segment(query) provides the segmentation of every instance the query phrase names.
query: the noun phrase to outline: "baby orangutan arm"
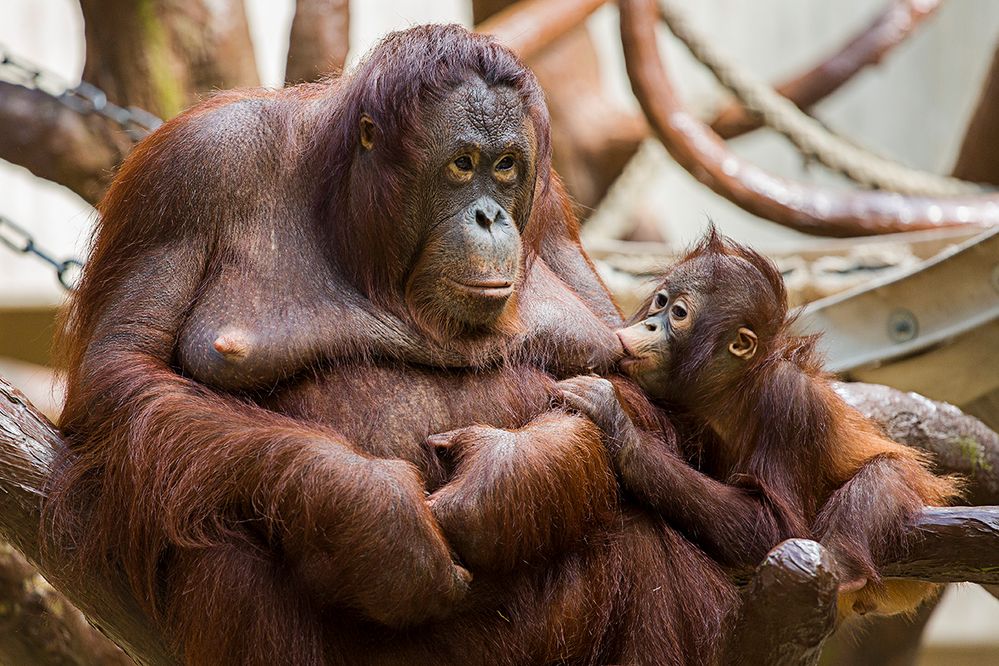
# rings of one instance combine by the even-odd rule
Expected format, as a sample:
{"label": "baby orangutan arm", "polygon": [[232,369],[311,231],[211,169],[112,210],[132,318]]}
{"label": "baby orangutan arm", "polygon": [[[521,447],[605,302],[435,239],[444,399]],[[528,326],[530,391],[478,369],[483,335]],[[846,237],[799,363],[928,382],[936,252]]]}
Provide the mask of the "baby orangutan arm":
{"label": "baby orangutan arm", "polygon": [[789,535],[779,514],[770,504],[750,477],[741,478],[739,486],[722,483],[694,469],[678,454],[676,430],[670,422],[654,413],[655,408],[632,383],[616,376],[613,381],[593,376],[581,376],[559,382],[566,405],[587,416],[603,430],[622,486],[639,501],[655,509],[665,519],[693,539],[710,555],[726,565],[737,569],[755,567],[772,547]]}

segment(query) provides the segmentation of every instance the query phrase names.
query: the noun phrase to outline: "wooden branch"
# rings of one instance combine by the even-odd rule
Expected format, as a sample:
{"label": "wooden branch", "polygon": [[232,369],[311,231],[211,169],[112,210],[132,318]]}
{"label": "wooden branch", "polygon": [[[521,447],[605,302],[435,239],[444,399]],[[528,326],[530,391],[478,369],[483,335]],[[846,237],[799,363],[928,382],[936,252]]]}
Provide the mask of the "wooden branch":
{"label": "wooden branch", "polygon": [[126,132],[107,119],[94,115],[80,115],[46,92],[0,81],[0,158],[26,168],[35,175],[65,186],[92,204],[99,200],[108,184],[115,168],[134,144]]}
{"label": "wooden branch", "polygon": [[291,28],[285,76],[286,83],[291,84],[317,80],[342,69],[346,60],[349,48],[349,0],[297,0],[295,13]]}
{"label": "wooden branch", "polygon": [[[803,73],[775,86],[776,90],[805,111],[838,89],[864,68],[878,63],[939,8],[942,0],[892,0],[889,5],[864,29],[845,44],[835,53]],[[724,108],[711,123],[711,128],[722,138],[729,139],[759,128],[762,122],[738,103],[732,103]]]}
{"label": "wooden branch", "polygon": [[69,574],[65,565],[70,553],[47,552],[43,558],[40,537],[40,508],[55,457],[63,445],[58,433],[49,421],[30,406],[20,393],[0,377],[0,507],[0,537],[16,548],[43,573],[46,579],[108,636],[135,660],[146,664],[173,664],[178,662],[166,645],[161,634],[130,594],[123,579],[105,577],[93,571],[83,576]]}
{"label": "wooden branch", "polygon": [[[772,664],[783,666],[809,666],[817,664],[824,644],[835,629],[837,580],[829,553],[816,542],[804,539],[791,539],[780,544],[770,552],[742,593],[743,605],[723,663]],[[972,507],[926,508],[910,528],[907,553],[894,561],[882,564],[881,573],[888,578],[901,578],[939,583],[972,582],[994,585],[999,579],[999,507]]]}
{"label": "wooden branch", "polygon": [[926,508],[912,527],[911,542],[906,554],[895,561],[882,564],[881,571],[884,576],[913,579],[939,583],[970,582],[985,584],[999,584],[999,507],[962,507]]}
{"label": "wooden branch", "polygon": [[0,662],[7,664],[31,664],[35,666],[123,666],[134,663],[118,647],[87,622],[84,615],[48,584],[14,547],[0,543],[0,598],[2,605],[0,616]]}
{"label": "wooden branch", "polygon": [[722,662],[733,664],[764,664],[776,666],[809,666],[818,662],[824,642],[835,630],[838,581],[830,554],[817,542],[804,539],[791,539],[780,544],[770,552],[743,593],[743,606]]}
{"label": "wooden branch", "polygon": [[843,191],[776,176],[735,155],[720,137],[686,108],[674,91],[664,65],[656,37],[656,27],[659,10],[655,0],[620,0],[621,31],[627,67],[632,86],[650,124],[674,159],[696,178],[716,192],[751,213],[806,233],[835,236],[869,235],[953,226],[993,226],[999,223],[999,195],[977,195],[936,198],[905,196],[890,192],[863,190]]}
{"label": "wooden branch", "polygon": [[880,424],[892,439],[933,453],[939,470],[959,473],[969,481],[963,500],[972,505],[999,504],[999,435],[977,419],[946,403],[930,400],[918,394],[903,392],[880,385],[852,382],[836,384],[836,390],[849,404]]}

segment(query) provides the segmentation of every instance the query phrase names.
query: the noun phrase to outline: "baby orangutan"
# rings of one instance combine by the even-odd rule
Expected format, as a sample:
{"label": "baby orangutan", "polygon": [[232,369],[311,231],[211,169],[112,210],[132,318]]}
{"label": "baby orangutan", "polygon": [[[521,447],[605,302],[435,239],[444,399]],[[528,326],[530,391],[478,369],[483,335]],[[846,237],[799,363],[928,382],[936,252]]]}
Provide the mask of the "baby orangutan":
{"label": "baby orangutan", "polygon": [[578,377],[560,383],[567,405],[590,416],[604,430],[615,457],[620,483],[633,497],[667,515],[724,565],[739,569],[756,566],[778,542],[791,537],[815,538],[831,551],[840,569],[840,618],[872,612],[886,614],[910,611],[937,589],[933,584],[899,580],[881,581],[877,566],[903,548],[903,526],[925,505],[946,505],[958,492],[956,479],[932,475],[926,455],[885,438],[876,425],[842,402],[824,374],[815,348],[816,338],[789,335],[786,294],[780,273],[770,261],[749,249],[722,238],[712,229],[698,247],[666,272],[652,298],[618,334],[627,354],[620,366],[655,404],[694,422],[693,434],[680,443],[671,422],[656,416],[633,385],[623,378]]}

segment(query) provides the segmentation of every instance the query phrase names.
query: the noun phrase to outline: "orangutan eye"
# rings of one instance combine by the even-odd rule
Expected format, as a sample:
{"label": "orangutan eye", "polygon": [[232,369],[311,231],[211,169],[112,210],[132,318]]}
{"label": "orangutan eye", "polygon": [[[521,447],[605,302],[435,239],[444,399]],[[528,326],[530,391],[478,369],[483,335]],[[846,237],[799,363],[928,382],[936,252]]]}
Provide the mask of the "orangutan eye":
{"label": "orangutan eye", "polygon": [[673,306],[670,311],[672,317],[677,320],[682,320],[686,318],[688,314],[688,309],[682,301],[677,301]]}
{"label": "orangutan eye", "polygon": [[668,300],[668,293],[661,291],[657,293],[656,292],[653,303],[655,309],[660,310],[666,307]]}
{"label": "orangutan eye", "polygon": [[470,157],[466,155],[462,155],[455,159],[453,163],[456,168],[461,171],[472,171],[474,167],[473,161]]}
{"label": "orangutan eye", "polygon": [[495,168],[498,171],[508,171],[514,167],[514,159],[511,155],[507,155],[503,157],[496,163]]}

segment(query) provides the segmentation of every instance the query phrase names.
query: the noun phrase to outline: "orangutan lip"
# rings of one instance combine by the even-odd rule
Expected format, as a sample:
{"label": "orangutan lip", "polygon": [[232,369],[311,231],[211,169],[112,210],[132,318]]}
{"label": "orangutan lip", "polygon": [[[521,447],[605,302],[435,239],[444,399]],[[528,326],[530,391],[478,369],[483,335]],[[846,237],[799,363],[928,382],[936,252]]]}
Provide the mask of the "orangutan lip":
{"label": "orangutan lip", "polygon": [[624,352],[624,356],[621,360],[623,361],[628,360],[638,360],[638,357],[628,345],[623,337],[619,332],[615,332],[618,338],[622,348]]}
{"label": "orangutan lip", "polygon": [[623,369],[627,368],[638,363],[639,363],[640,359],[636,357],[632,356],[625,356],[618,361],[619,366]]}
{"label": "orangutan lip", "polygon": [[507,297],[512,294],[513,290],[512,282],[500,279],[481,280],[473,282],[464,282],[449,278],[444,278],[461,289],[479,296],[494,298]]}

